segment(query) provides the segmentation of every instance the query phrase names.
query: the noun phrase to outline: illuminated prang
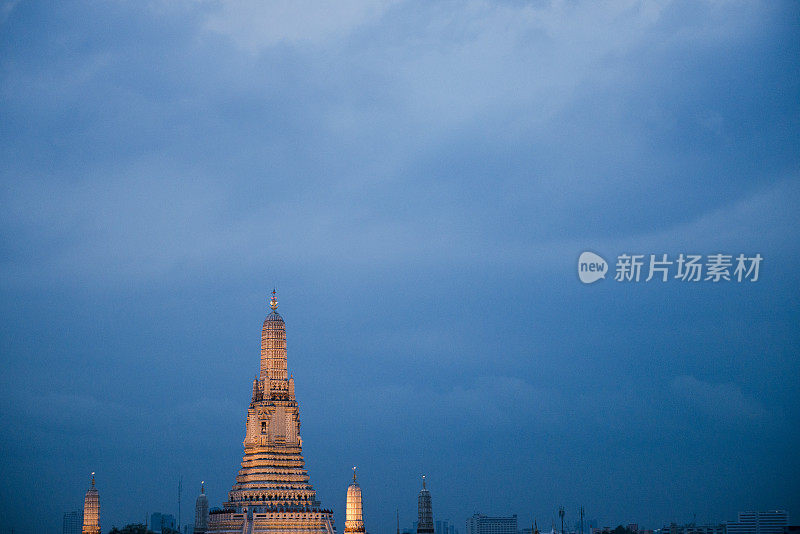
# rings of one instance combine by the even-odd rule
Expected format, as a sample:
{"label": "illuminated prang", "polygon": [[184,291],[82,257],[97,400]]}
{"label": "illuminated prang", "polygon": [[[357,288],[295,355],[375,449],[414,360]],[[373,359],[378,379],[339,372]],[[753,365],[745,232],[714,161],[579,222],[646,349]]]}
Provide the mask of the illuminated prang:
{"label": "illuminated prang", "polygon": [[334,534],[332,511],[322,508],[304,465],[298,403],[295,398],[294,379],[288,375],[285,322],[277,311],[278,303],[274,289],[269,303],[270,311],[262,325],[260,371],[253,381],[251,401],[247,411],[244,445],[244,454],[240,469],[222,510],[212,510],[209,515],[208,534],[231,534],[244,532],[255,534]]}
{"label": "illuminated prang", "polygon": [[95,472],[92,472],[91,486],[86,492],[84,504],[84,517],[82,530],[82,534],[100,534],[100,516],[99,493],[95,486]]}
{"label": "illuminated prang", "polygon": [[353,467],[353,481],[348,487],[347,491],[345,533],[365,533],[362,511],[362,498],[361,489],[356,478],[356,467]]}

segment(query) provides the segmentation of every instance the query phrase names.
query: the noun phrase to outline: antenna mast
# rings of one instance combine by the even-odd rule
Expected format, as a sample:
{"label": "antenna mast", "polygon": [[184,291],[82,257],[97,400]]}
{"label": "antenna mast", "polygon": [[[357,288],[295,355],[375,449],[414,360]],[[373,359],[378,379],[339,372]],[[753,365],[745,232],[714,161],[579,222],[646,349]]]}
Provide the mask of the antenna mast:
{"label": "antenna mast", "polygon": [[181,504],[182,482],[182,474],[179,479],[178,494],[178,530],[180,533],[181,521]]}

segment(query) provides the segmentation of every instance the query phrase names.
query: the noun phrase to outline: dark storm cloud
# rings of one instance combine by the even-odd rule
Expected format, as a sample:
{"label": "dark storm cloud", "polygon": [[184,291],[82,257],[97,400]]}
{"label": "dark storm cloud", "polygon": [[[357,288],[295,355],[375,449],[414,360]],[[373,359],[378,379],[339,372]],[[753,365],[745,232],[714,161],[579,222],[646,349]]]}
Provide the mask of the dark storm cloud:
{"label": "dark storm cloud", "polygon": [[[411,524],[420,472],[429,472],[436,516],[461,525],[473,511],[546,520],[560,503],[611,524],[633,520],[655,528],[668,521],[733,519],[740,508],[790,508],[797,500],[797,417],[797,325],[798,130],[797,7],[791,3],[687,2],[450,2],[438,4],[339,2],[334,10],[312,2],[161,2],[58,5],[9,1],[0,6],[0,103],[2,323],[3,515],[20,532],[54,531],[63,512],[80,506],[88,471],[99,472],[104,528],[142,519],[146,511],[174,511],[176,478],[184,475],[184,520],[202,478],[213,505],[221,505],[240,459],[243,421],[267,290],[277,284],[289,336],[289,365],[297,380],[306,456],[313,483],[342,526],[344,488],[351,465],[360,465],[368,530],[393,529],[394,507]],[[612,259],[619,252],[764,254],[763,279],[754,285],[578,285],[574,260],[586,248]]]}

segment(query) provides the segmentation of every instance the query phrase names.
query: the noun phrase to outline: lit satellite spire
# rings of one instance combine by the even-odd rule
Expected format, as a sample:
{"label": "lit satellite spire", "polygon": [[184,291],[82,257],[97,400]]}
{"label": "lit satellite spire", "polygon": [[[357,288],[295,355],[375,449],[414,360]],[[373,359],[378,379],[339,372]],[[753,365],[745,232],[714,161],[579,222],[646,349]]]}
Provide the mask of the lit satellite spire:
{"label": "lit satellite spire", "polygon": [[84,504],[84,518],[82,530],[82,534],[100,534],[101,531],[99,519],[100,512],[99,497],[99,493],[95,486],[95,472],[92,472],[91,486],[86,492]]}
{"label": "lit satellite spire", "polygon": [[351,534],[361,534],[365,533],[365,529],[363,521],[362,495],[360,486],[357,482],[356,469],[355,465],[353,468],[353,481],[348,487],[347,493],[346,510],[345,533]]}

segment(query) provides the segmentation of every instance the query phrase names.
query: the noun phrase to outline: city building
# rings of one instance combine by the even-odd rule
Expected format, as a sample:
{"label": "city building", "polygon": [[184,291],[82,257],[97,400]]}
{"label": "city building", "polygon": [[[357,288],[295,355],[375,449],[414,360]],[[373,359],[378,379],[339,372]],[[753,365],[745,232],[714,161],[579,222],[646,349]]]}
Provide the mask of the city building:
{"label": "city building", "polygon": [[[726,534],[726,528],[724,524],[719,524],[715,525],[711,524],[699,525],[694,524],[680,525],[673,523],[668,526],[663,527],[654,531],[658,534]],[[639,531],[640,534],[647,534],[646,531]]]}
{"label": "city building", "polygon": [[457,534],[458,530],[454,526],[450,520],[436,520],[434,523],[434,534]]}
{"label": "city building", "polygon": [[100,514],[99,493],[95,486],[95,473],[92,472],[91,486],[87,491],[85,497],[83,519],[82,534],[100,534]]}
{"label": "city building", "polygon": [[156,512],[151,515],[150,525],[149,529],[155,533],[159,534],[176,530],[175,516],[171,514],[164,514]]}
{"label": "city building", "polygon": [[354,466],[353,471],[353,482],[348,486],[346,504],[345,533],[364,534],[365,530],[363,519],[362,506],[362,498],[361,489],[356,478],[356,469]]}
{"label": "city building", "polygon": [[422,475],[422,481],[423,487],[418,495],[418,521],[416,527],[416,534],[434,534],[434,527],[431,496],[429,491],[426,487],[425,475]]}
{"label": "city building", "polygon": [[271,310],[262,325],[260,371],[253,381],[251,401],[247,411],[243,458],[240,469],[222,510],[210,510],[207,533],[230,534],[246,532],[252,534],[291,532],[295,534],[334,534],[332,510],[322,508],[304,465],[298,403],[295,397],[294,379],[287,372],[287,351],[285,321],[277,311],[278,304],[274,290],[270,303]]}
{"label": "city building", "polygon": [[517,534],[517,516],[513,515],[508,517],[491,517],[476,513],[466,521],[466,534]]}
{"label": "city building", "polygon": [[201,483],[201,494],[197,497],[195,511],[194,525],[193,534],[206,534],[208,526],[209,508],[208,500],[204,492],[204,480]]}
{"label": "city building", "polygon": [[738,521],[726,523],[727,534],[783,534],[784,530],[789,524],[789,519],[788,512],[783,510],[761,512],[751,511],[738,512]]}
{"label": "city building", "polygon": [[83,522],[83,514],[78,511],[72,511],[63,514],[63,521],[62,534],[81,534]]}

